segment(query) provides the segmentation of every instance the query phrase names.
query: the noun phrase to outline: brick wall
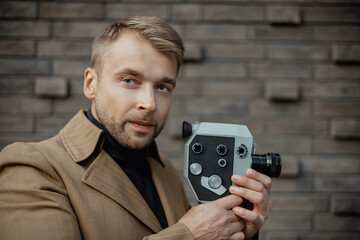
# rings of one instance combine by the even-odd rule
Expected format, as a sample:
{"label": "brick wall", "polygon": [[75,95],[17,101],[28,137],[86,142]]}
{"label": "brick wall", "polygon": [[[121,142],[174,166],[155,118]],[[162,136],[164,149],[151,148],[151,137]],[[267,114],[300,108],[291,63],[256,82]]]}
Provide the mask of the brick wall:
{"label": "brick wall", "polygon": [[[172,110],[167,125],[158,141],[161,150],[169,156],[181,173],[183,162],[183,148],[184,140],[180,139],[181,122],[211,121],[247,124],[254,137],[259,153],[278,152],[283,156],[283,177],[274,180],[272,197],[274,205],[272,214],[261,232],[261,238],[266,240],[297,239],[305,240],[360,239],[360,83],[360,2],[356,0],[231,0],[225,1],[203,0],[126,0],[117,2],[113,0],[63,1],[0,1],[0,148],[14,141],[29,141],[40,140],[53,135],[81,108],[87,109],[89,105],[82,92],[83,70],[89,65],[91,40],[107,25],[118,18],[136,15],[155,15],[163,18],[177,29],[185,41],[187,50],[185,63],[180,73]],[[190,201],[194,203],[194,198],[187,186]]]}

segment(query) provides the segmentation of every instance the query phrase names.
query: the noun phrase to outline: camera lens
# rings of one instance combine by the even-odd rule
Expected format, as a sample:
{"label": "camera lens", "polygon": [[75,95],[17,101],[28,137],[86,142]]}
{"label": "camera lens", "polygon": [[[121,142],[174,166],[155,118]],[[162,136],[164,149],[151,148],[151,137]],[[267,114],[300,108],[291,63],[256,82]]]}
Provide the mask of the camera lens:
{"label": "camera lens", "polygon": [[279,154],[273,153],[267,153],[269,154],[265,154],[261,155],[259,154],[252,155],[252,163],[251,167],[255,170],[266,175],[270,177],[279,177],[281,172],[282,166],[281,158]]}

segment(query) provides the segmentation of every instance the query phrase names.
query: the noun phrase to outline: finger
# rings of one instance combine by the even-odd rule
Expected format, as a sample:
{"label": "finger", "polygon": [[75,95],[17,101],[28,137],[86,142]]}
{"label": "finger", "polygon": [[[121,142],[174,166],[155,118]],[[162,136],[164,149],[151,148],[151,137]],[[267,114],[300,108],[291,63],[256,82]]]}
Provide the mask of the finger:
{"label": "finger", "polygon": [[235,195],[230,195],[216,200],[211,203],[217,204],[221,204],[224,208],[228,210],[231,209],[235,206],[236,206],[240,205],[243,201],[244,200],[240,197]]}
{"label": "finger", "polygon": [[239,232],[235,233],[228,239],[233,240],[244,240],[245,238],[245,234],[242,232]]}
{"label": "finger", "polygon": [[248,210],[244,208],[237,206],[232,209],[234,213],[235,214],[240,217],[249,222],[251,222],[256,225],[261,226],[263,225],[264,221],[259,214],[253,211]]}
{"label": "finger", "polygon": [[240,186],[247,187],[245,188],[251,189],[255,191],[261,192],[265,190],[265,186],[260,182],[256,180],[249,178],[245,176],[235,175],[233,175],[231,179],[234,184]]}
{"label": "finger", "polygon": [[246,199],[254,204],[258,204],[256,205],[263,203],[267,194],[263,192],[259,192],[244,188],[243,187],[231,186],[229,189],[230,193],[241,197]]}
{"label": "finger", "polygon": [[262,183],[269,192],[270,192],[272,183],[272,181],[270,177],[266,175],[262,174],[258,172],[253,169],[248,169],[246,173],[249,178],[256,180]]}

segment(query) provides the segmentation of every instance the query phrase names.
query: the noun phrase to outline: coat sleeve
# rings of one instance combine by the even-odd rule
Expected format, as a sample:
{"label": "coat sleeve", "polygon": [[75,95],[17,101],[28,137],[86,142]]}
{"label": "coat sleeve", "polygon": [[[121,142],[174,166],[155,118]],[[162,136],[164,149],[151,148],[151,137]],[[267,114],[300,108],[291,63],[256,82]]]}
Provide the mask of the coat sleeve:
{"label": "coat sleeve", "polygon": [[61,179],[46,159],[33,147],[29,144],[19,143],[15,143],[5,148],[0,154],[0,239],[81,239],[81,235],[76,217],[73,211],[65,188]]}
{"label": "coat sleeve", "polygon": [[193,240],[194,238],[190,230],[184,224],[180,223],[177,223],[163,230],[156,234],[151,235],[144,238],[143,240]]}

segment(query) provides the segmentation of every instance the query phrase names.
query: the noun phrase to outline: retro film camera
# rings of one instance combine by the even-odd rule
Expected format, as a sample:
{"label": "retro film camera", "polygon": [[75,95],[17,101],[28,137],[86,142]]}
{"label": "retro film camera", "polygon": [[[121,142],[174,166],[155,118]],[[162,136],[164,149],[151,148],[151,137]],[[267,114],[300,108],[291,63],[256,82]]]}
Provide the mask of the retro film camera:
{"label": "retro film camera", "polygon": [[271,177],[279,177],[281,172],[282,165],[280,155],[275,153],[262,154],[255,154],[255,149],[256,145],[253,142],[253,138],[248,128],[244,125],[201,122],[192,125],[184,121],[183,124],[182,134],[184,138],[191,136],[185,145],[185,156],[184,175],[188,180],[197,199],[201,203],[211,201],[230,194],[228,190],[232,184],[231,177],[234,174],[245,176],[248,168],[252,168],[259,172],[267,175]]}

